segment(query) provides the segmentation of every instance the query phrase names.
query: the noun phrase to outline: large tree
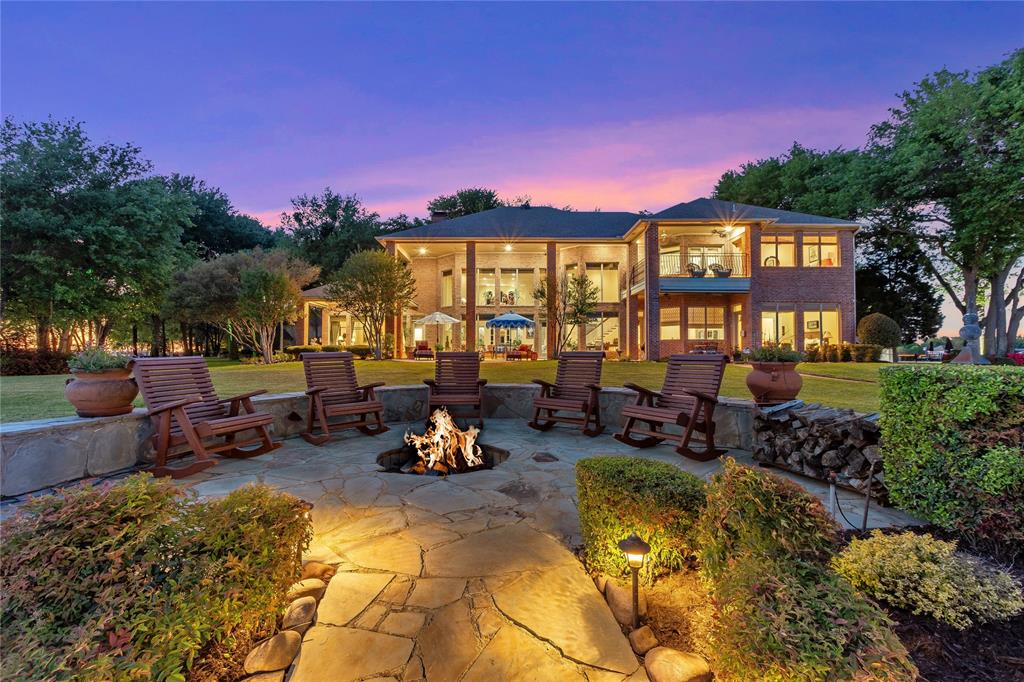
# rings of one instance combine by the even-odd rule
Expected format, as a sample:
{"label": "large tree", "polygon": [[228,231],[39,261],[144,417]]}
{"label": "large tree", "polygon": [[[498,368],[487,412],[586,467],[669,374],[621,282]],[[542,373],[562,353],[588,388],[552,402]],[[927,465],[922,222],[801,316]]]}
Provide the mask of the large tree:
{"label": "large tree", "polygon": [[380,214],[367,209],[357,195],[340,195],[328,187],[319,194],[299,196],[291,199],[292,210],[281,214],[281,223],[288,235],[289,242],[297,255],[320,267],[323,281],[327,281],[338,270],[351,254],[361,250],[377,248],[376,237],[382,232]]}
{"label": "large tree", "polygon": [[713,193],[716,198],[769,207],[859,221],[867,226],[857,235],[856,273],[858,314],[883,313],[898,321],[907,342],[933,335],[941,324],[941,301],[926,265],[927,257],[916,242],[905,237],[895,229],[903,218],[902,213],[883,210],[870,191],[874,159],[858,150],[817,151],[795,144],[785,154],[744,164],[738,171],[727,171],[719,180]]}
{"label": "large tree", "polygon": [[3,255],[0,312],[5,318],[20,314],[35,323],[37,348],[53,348],[52,328],[59,327],[57,346],[66,349],[74,325],[88,324],[93,342],[103,344],[114,322],[126,316],[136,316],[155,309],[172,273],[175,260],[181,248],[180,236],[189,223],[193,207],[188,197],[169,191],[159,179],[146,177],[151,167],[133,144],[91,143],[81,124],[74,121],[17,122],[9,118],[4,121],[0,138],[2,205],[0,228]]}
{"label": "large tree", "polygon": [[256,247],[269,248],[274,245],[275,235],[256,219],[238,212],[222,189],[210,186],[203,180],[190,175],[182,175],[174,173],[164,179],[169,190],[187,195],[195,208],[189,224],[183,232],[182,241],[201,258],[208,260],[222,254],[251,249]]}
{"label": "large tree", "polygon": [[281,249],[270,250],[256,249],[223,255],[209,261],[196,261],[192,267],[176,276],[165,310],[168,317],[192,323],[208,323],[236,336],[252,348],[259,351],[265,362],[272,362],[274,329],[279,323],[290,321],[298,316],[301,290],[316,278],[319,272],[317,268]]}
{"label": "large tree", "polygon": [[362,324],[369,343],[378,360],[382,357],[384,342],[384,328],[386,320],[400,315],[403,309],[412,303],[416,292],[413,273],[406,263],[378,250],[367,250],[354,253],[346,261],[326,288],[326,294],[339,308],[346,311]]}
{"label": "large tree", "polygon": [[934,73],[900,95],[900,105],[891,110],[889,119],[873,127],[870,153],[879,160],[873,191],[887,207],[896,207],[911,218],[900,228],[902,233],[922,245],[930,257],[925,264],[963,314],[973,313],[988,302],[983,318],[987,352],[1002,356],[1018,330],[1024,312],[1021,308],[1021,292],[1024,287],[1024,65],[1024,50],[1018,50],[1004,61],[974,74],[944,70]]}

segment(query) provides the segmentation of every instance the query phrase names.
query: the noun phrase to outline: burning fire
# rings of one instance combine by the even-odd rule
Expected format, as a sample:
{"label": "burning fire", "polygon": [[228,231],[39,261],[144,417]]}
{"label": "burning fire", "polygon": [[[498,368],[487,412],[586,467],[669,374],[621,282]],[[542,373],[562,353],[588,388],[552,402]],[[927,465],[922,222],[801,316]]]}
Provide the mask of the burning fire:
{"label": "burning fire", "polygon": [[475,442],[481,430],[471,425],[464,431],[459,429],[451,416],[445,408],[439,408],[431,416],[431,424],[423,435],[417,435],[411,432],[406,432],[403,442],[414,447],[418,455],[427,468],[442,472],[459,471],[484,464],[482,449]]}

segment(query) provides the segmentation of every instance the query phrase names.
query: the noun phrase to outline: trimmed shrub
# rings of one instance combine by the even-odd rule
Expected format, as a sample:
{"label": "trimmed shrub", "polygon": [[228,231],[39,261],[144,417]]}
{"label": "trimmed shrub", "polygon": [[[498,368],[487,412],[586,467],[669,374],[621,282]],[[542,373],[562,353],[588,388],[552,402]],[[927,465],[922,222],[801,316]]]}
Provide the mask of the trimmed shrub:
{"label": "trimmed shrub", "polygon": [[345,350],[343,346],[339,345],[323,345],[320,349],[324,352],[341,352]]}
{"label": "trimmed shrub", "polygon": [[881,313],[872,313],[862,318],[857,325],[856,333],[860,343],[877,345],[886,348],[894,348],[901,343],[901,330],[898,323],[891,318]]}
{"label": "trimmed shrub", "polygon": [[1024,597],[1019,583],[1009,574],[976,558],[956,552],[956,544],[939,540],[929,535],[920,535],[910,532],[887,535],[876,529],[870,538],[862,540],[854,539],[843,552],[832,560],[832,567],[857,589],[871,597],[918,614],[925,614],[963,631],[975,624],[1008,619],[1024,611]]}
{"label": "trimmed shrub", "polygon": [[849,680],[907,681],[916,679],[917,671],[885,614],[860,596],[837,575],[816,564],[794,559],[772,558],[746,553],[730,562],[730,567],[714,581],[712,591],[716,605],[716,618],[712,625],[714,669],[717,677],[732,680],[796,681]]}
{"label": "trimmed shrub", "polygon": [[630,457],[594,457],[576,463],[576,474],[579,516],[588,568],[614,575],[627,575],[629,570],[624,557],[616,544],[634,531],[652,547],[640,576],[648,585],[655,576],[680,568],[694,552],[693,527],[704,498],[704,483],[698,478],[667,463]]}
{"label": "trimmed shrub", "polygon": [[702,571],[712,579],[729,570],[729,562],[736,557],[752,553],[768,557],[789,557],[818,562],[827,561],[837,538],[838,526],[820,502],[794,482],[738,464],[731,458],[726,458],[722,472],[716,475],[706,490],[706,501],[697,523],[697,540]]}
{"label": "trimmed shrub", "polygon": [[0,352],[0,376],[54,375],[69,374],[68,362],[70,354],[51,351],[38,351],[8,348]]}
{"label": "trimmed shrub", "polygon": [[853,359],[851,345],[844,343],[840,350],[840,362],[851,362]]}
{"label": "trimmed shrub", "polygon": [[804,351],[804,362],[815,363],[821,361],[821,352],[819,346],[811,346]]}
{"label": "trimmed shrub", "polygon": [[881,418],[884,472],[891,499],[899,506],[946,529],[959,532],[971,543],[983,543],[1005,556],[1016,556],[1024,547],[1024,370],[1008,367],[986,367],[963,365],[885,367],[880,373],[881,393]]}
{"label": "trimmed shrub", "polygon": [[184,680],[187,672],[195,679],[235,679],[242,676],[241,663],[252,642],[272,632],[289,586],[300,574],[300,550],[310,542],[311,530],[302,503],[290,495],[275,493],[265,486],[248,486],[212,502],[195,502],[167,482],[141,473],[113,486],[85,487],[35,499],[2,525],[4,543],[0,566],[4,589],[0,607],[6,647],[0,667],[4,679],[132,680],[137,679]]}
{"label": "trimmed shrub", "polygon": [[350,352],[358,358],[364,360],[371,356],[373,352],[371,348],[367,345],[353,345],[346,348],[346,350]]}
{"label": "trimmed shrub", "polygon": [[298,345],[288,346],[285,348],[285,352],[291,355],[297,356],[302,353],[307,352],[320,352],[324,348],[317,344],[307,344],[305,345]]}
{"label": "trimmed shrub", "polygon": [[864,343],[852,344],[852,360],[855,362],[876,362],[880,361],[881,355],[883,348],[879,345]]}

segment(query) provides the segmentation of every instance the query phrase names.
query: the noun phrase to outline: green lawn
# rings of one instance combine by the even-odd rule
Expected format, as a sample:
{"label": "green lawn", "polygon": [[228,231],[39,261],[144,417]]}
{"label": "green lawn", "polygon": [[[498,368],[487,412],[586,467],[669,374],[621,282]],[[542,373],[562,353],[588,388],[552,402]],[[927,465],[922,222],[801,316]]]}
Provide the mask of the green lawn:
{"label": "green lawn", "polygon": [[[800,396],[802,400],[866,411],[877,411],[879,390],[877,383],[879,364],[836,364],[817,363],[800,365],[799,369],[804,376],[804,385]],[[73,411],[62,395],[66,376],[0,377],[0,421],[9,422],[71,415]],[[242,364],[220,359],[210,360],[213,382],[219,394],[225,397],[239,393],[264,388],[273,393],[305,390],[301,364],[296,362],[267,366]],[[388,361],[382,362],[356,361],[360,382],[383,381],[390,385],[416,384],[432,375],[433,364],[428,362]],[[619,386],[628,381],[656,388],[660,387],[665,369],[665,363],[633,362],[606,362],[601,383],[606,386]],[[539,361],[516,363],[484,363],[481,375],[493,383],[525,383],[534,378],[554,379],[555,361]],[[744,379],[749,367],[729,364],[721,391],[724,396],[750,398]]]}

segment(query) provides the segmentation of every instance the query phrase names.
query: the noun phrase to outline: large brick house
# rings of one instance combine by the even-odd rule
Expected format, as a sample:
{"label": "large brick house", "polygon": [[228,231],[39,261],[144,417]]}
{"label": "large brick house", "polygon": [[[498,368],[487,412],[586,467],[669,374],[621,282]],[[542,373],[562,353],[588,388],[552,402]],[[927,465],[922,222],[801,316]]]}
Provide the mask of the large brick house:
{"label": "large brick house", "polygon": [[[556,344],[555,330],[545,324],[546,315],[532,295],[539,282],[555,288],[558,276],[582,272],[596,284],[600,299],[590,323],[576,330],[570,343],[576,348],[604,349],[611,355],[628,353],[631,358],[658,359],[677,352],[714,347],[725,352],[773,342],[801,350],[817,345],[854,341],[855,320],[854,235],[859,225],[843,220],[703,198],[679,204],[653,214],[567,211],[544,207],[505,207],[451,219],[381,236],[386,251],[410,263],[417,283],[416,306],[388,325],[401,351],[420,339],[452,349],[497,347],[517,342],[529,344],[544,358]],[[344,312],[330,311],[319,289],[305,292],[307,313],[297,330],[299,343],[309,339],[338,344],[361,343],[361,329]],[[536,321],[534,330],[492,330],[485,321],[510,310]],[[414,320],[438,310],[462,321],[460,325],[418,326]]]}

